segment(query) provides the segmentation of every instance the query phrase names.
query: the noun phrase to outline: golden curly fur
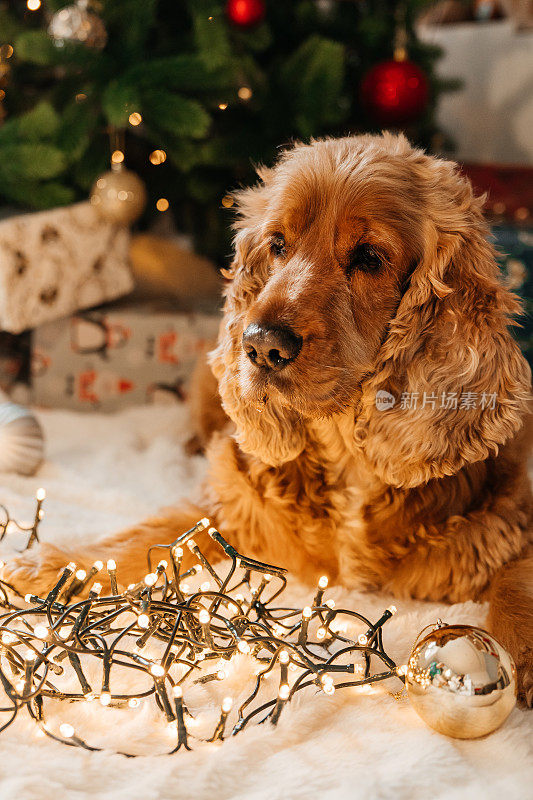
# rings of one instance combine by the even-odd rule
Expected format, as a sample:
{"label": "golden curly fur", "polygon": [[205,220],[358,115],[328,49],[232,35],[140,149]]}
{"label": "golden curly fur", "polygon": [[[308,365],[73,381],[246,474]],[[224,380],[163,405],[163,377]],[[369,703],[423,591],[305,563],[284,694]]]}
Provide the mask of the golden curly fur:
{"label": "golden curly fur", "polygon": [[[526,468],[529,441],[527,420],[531,381],[529,367],[509,333],[510,317],[519,311],[518,301],[502,284],[478,198],[452,163],[435,159],[410,146],[404,137],[387,134],[322,140],[286,150],[272,169],[260,169],[260,184],[236,194],[239,211],[233,264],[227,272],[225,311],[217,345],[209,358],[228,423],[217,410],[215,387],[204,380],[205,400],[196,402],[205,435],[213,433],[208,447],[209,473],[199,506],[168,511],[140,526],[68,555],[51,547],[24,555],[7,567],[7,579],[17,583],[47,579],[69,557],[81,564],[111,555],[119,561],[125,584],[143,575],[148,545],[172,540],[201,516],[207,515],[236,547],[286,566],[309,581],[326,572],[333,580],[385,589],[399,596],[458,601],[491,597],[490,627],[511,649],[520,667],[522,692],[530,702],[533,692],[533,613],[532,496]],[[303,342],[298,357],[278,373],[259,369],[243,351],[242,333],[250,323],[282,325],[297,332]],[[375,406],[378,391],[419,397],[416,409],[399,402],[383,411]],[[380,259],[368,270],[353,262],[363,243]],[[476,397],[475,407],[445,407],[449,395]],[[272,243],[282,239],[283,249],[273,252]]]}

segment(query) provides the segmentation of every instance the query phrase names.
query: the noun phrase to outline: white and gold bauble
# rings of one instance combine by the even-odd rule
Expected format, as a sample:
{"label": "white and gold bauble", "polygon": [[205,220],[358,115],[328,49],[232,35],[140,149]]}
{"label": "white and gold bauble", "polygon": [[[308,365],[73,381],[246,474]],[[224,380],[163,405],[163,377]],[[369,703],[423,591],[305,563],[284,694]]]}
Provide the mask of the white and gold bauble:
{"label": "white and gold bauble", "polygon": [[26,408],[11,402],[0,402],[0,471],[15,472],[24,475],[33,475],[44,458],[44,437],[40,424],[32,413]]}
{"label": "white and gold bauble", "polygon": [[425,722],[440,733],[456,738],[471,739],[486,735],[497,729],[505,720],[515,706],[517,689],[516,669],[510,654],[487,632],[471,625],[444,625],[438,622],[436,628],[415,644],[408,662],[405,682],[412,705]]}
{"label": "white and gold bauble", "polygon": [[48,33],[59,48],[66,42],[78,42],[95,49],[103,49],[107,41],[107,33],[103,22],[99,16],[89,10],[89,0],[78,0],[74,4],[66,6],[53,14],[48,27]]}
{"label": "white and gold bauble", "polygon": [[107,221],[121,225],[129,225],[140,217],[146,205],[146,190],[143,181],[133,172],[120,165],[101,175],[96,181],[91,191],[90,202],[101,217]]}

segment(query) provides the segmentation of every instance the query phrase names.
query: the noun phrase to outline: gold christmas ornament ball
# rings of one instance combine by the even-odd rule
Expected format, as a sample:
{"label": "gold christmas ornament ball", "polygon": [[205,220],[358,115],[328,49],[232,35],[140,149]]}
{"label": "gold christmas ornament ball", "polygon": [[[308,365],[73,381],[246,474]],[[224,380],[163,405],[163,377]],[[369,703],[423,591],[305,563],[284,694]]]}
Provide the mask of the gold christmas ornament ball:
{"label": "gold christmas ornament ball", "polygon": [[124,168],[118,170],[110,170],[99,177],[92,188],[90,200],[94,208],[103,219],[116,224],[125,225],[131,224],[141,216],[146,204],[146,190],[143,181],[134,173]]}
{"label": "gold christmas ornament ball", "polygon": [[515,705],[517,689],[516,668],[510,655],[489,633],[477,627],[466,625],[438,625],[435,629],[416,643],[408,661],[405,683],[412,705],[423,720],[438,732],[455,738],[470,739],[481,737],[494,731],[505,721]]}

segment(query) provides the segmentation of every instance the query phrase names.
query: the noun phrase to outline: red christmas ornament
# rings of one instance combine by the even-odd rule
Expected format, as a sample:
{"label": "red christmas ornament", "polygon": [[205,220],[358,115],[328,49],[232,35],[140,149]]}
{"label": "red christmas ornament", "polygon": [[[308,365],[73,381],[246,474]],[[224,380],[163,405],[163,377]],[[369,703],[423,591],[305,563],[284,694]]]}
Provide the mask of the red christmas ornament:
{"label": "red christmas ornament", "polygon": [[400,61],[390,60],[379,64],[371,68],[364,78],[361,87],[361,99],[368,110],[379,123],[389,125],[396,125],[413,121],[426,109],[429,98],[429,87],[427,77],[419,66],[408,60]]}
{"label": "red christmas ornament", "polygon": [[228,0],[226,7],[226,12],[229,19],[236,26],[242,28],[250,28],[260,23],[263,19],[265,15],[265,4],[263,0]]}

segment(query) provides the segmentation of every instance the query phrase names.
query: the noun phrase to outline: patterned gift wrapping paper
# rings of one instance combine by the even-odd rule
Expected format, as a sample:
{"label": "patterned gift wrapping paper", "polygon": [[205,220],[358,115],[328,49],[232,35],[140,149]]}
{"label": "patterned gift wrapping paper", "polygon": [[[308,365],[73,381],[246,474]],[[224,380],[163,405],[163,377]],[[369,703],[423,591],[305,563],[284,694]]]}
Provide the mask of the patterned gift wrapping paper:
{"label": "patterned gift wrapping paper", "polygon": [[127,406],[148,403],[185,401],[189,383],[198,356],[216,338],[220,319],[217,314],[173,313],[155,311],[148,306],[112,308],[90,311],[38,327],[33,334],[32,359],[32,399],[37,405],[87,410],[113,411]]}
{"label": "patterned gift wrapping paper", "polygon": [[513,333],[533,368],[533,228],[501,224],[493,226],[492,230],[499,255],[499,260],[505,279],[512,290],[522,298],[524,314],[519,321],[520,325],[513,329]]}
{"label": "patterned gift wrapping paper", "polygon": [[84,202],[70,206],[36,213],[12,216],[0,222],[0,329],[16,333],[43,323],[127,294],[134,287],[129,267],[129,247],[130,235],[128,230],[100,220],[90,203]]}

